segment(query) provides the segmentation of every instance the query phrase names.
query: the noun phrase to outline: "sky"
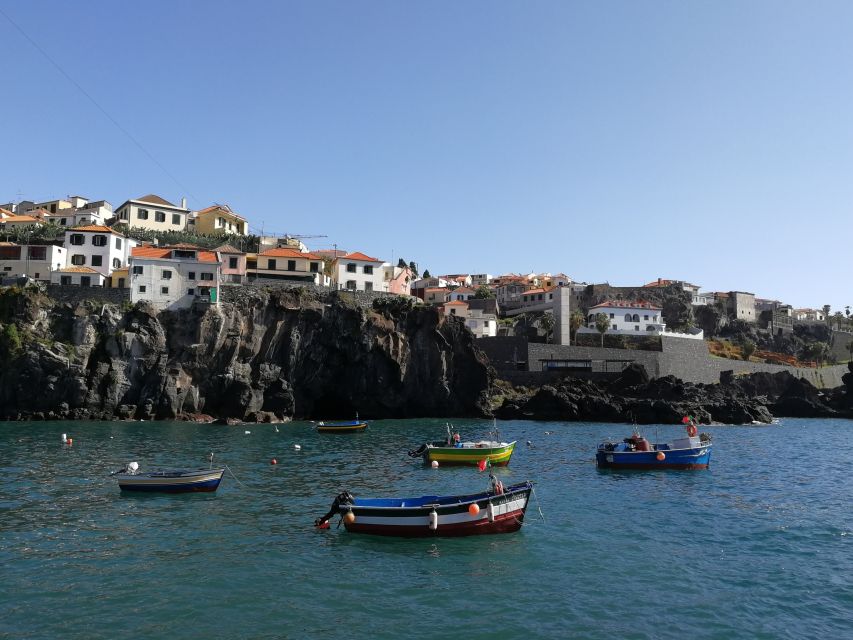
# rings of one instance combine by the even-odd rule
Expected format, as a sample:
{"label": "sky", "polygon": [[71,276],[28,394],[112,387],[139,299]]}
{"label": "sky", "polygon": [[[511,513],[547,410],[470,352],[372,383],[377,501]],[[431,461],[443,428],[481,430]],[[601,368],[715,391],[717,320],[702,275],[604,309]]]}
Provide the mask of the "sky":
{"label": "sky", "polygon": [[630,286],[662,278],[687,280],[711,291],[741,290],[803,307],[852,305],[853,187],[853,2],[651,1],[275,2],[165,2],[0,0],[0,77],[4,79],[0,113],[0,201],[52,199],[77,194],[118,204],[150,192],[197,209],[215,202],[228,204],[249,219],[254,231],[325,236],[305,239],[310,249],[340,247],[396,262],[400,257],[434,273],[563,272],[578,281]]}

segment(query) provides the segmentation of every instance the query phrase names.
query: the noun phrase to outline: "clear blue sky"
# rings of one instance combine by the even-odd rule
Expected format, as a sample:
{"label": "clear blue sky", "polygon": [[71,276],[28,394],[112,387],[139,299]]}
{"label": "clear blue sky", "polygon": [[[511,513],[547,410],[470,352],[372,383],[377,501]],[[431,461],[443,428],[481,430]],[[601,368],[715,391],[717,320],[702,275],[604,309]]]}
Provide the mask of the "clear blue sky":
{"label": "clear blue sky", "polygon": [[267,231],[328,235],[309,247],[341,246],[390,260],[402,257],[434,272],[563,271],[576,279],[630,286],[660,277],[685,279],[711,290],[743,290],[805,306],[853,304],[851,254],[853,243],[853,2],[664,2],[219,2],[59,2],[0,0],[0,7],[167,170],[152,161],[0,15],[3,152],[0,156],[0,200],[54,198],[76,193],[118,204],[128,198],[154,192],[175,202],[184,194],[195,208],[223,201]]}

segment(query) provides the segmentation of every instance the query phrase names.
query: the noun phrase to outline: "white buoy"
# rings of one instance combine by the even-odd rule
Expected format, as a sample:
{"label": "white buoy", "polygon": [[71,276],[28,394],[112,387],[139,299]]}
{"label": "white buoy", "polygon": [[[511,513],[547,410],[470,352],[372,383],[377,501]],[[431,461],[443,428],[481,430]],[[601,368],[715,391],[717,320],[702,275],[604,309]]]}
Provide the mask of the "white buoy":
{"label": "white buoy", "polygon": [[433,460],[431,463],[431,467],[436,470],[439,466],[439,462],[437,460]]}
{"label": "white buoy", "polygon": [[63,444],[67,442],[67,434],[65,433],[63,433],[61,437],[61,441]]}
{"label": "white buoy", "polygon": [[438,528],[438,515],[436,511],[432,510],[429,515],[429,528],[434,531]]}
{"label": "white buoy", "polygon": [[493,503],[489,502],[487,507],[487,511],[488,521],[490,522],[494,522],[494,510]]}
{"label": "white buoy", "polygon": [[301,449],[301,445],[297,444],[293,444],[294,448],[296,451],[300,451]]}
{"label": "white buoy", "polygon": [[246,429],[244,433],[247,435],[251,434],[251,431],[247,430]]}

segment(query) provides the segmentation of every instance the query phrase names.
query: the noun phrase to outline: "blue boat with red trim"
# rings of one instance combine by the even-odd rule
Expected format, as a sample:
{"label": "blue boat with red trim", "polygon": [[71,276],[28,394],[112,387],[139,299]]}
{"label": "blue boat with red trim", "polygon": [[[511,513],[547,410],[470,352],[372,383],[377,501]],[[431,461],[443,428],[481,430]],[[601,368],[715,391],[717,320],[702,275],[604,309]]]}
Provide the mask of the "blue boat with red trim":
{"label": "blue boat with red trim", "polygon": [[705,469],[709,467],[712,447],[711,436],[706,433],[698,434],[694,419],[685,416],[684,423],[688,436],[664,443],[652,443],[642,436],[636,426],[632,435],[621,442],[606,441],[600,444],[596,453],[596,464],[601,469],[645,470],[664,469],[677,469],[682,470]]}

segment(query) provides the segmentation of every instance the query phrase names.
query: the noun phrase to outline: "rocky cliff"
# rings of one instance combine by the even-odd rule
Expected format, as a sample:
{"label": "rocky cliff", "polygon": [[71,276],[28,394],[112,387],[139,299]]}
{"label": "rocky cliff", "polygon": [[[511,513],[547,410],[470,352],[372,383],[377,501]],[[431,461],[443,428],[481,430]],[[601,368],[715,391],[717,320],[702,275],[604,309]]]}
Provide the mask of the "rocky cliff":
{"label": "rocky cliff", "polygon": [[253,291],[238,305],[209,306],[178,312],[159,312],[144,304],[122,310],[112,305],[57,304],[35,289],[5,289],[0,296],[0,419],[111,418],[167,419],[205,415],[215,418],[262,421],[295,418],[351,418],[357,413],[366,418],[485,415],[493,373],[469,331],[457,319],[446,319],[434,308],[416,307],[398,299],[377,300],[373,308],[362,308],[346,293],[321,295],[298,289]]}

